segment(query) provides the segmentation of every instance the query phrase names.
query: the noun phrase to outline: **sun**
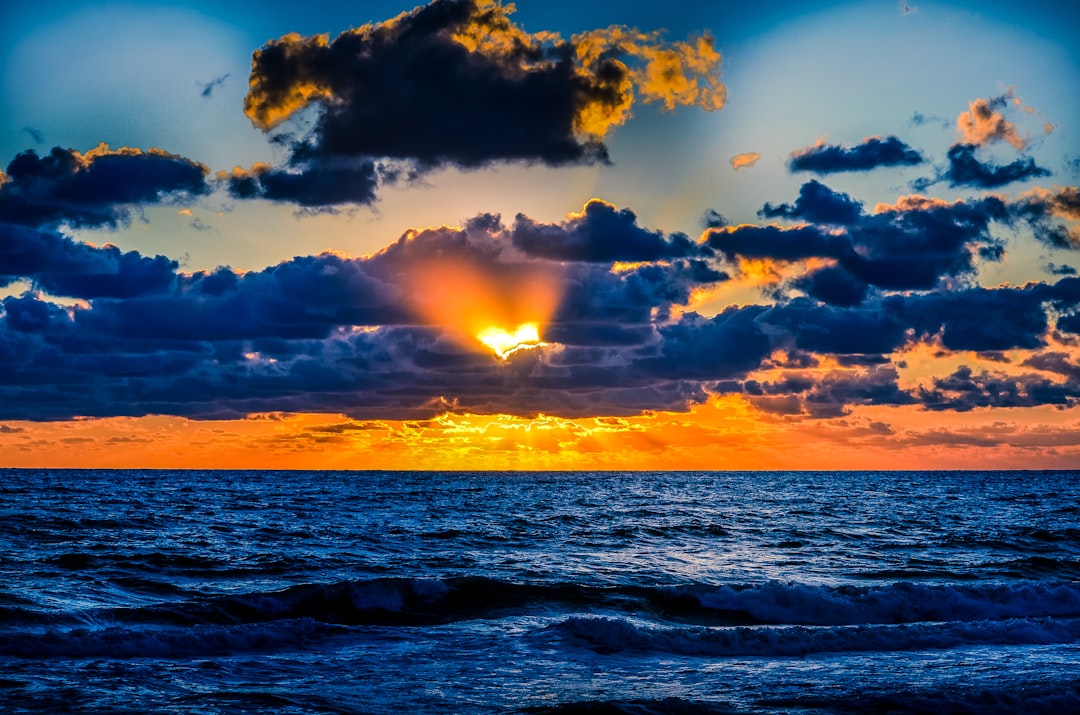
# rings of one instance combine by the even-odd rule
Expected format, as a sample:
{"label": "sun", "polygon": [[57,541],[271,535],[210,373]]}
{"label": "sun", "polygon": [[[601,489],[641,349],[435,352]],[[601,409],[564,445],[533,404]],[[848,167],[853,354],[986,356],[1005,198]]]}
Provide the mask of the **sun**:
{"label": "sun", "polygon": [[511,332],[505,329],[497,327],[488,327],[477,334],[477,338],[500,358],[505,360],[511,355],[519,351],[541,347],[548,345],[540,340],[538,325],[534,323],[524,323]]}

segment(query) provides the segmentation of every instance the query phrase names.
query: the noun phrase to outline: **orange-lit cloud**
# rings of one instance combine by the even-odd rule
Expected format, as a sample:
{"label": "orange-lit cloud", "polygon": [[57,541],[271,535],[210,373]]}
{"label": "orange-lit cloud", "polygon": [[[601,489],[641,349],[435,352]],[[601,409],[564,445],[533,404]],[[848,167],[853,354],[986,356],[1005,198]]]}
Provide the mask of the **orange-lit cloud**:
{"label": "orange-lit cloud", "polygon": [[646,102],[661,102],[668,111],[680,106],[697,106],[708,111],[721,110],[726,100],[726,89],[719,79],[720,53],[714,49],[714,39],[708,34],[684,42],[664,43],[660,32],[642,32],[631,28],[611,27],[574,36],[572,41],[580,64],[579,72],[589,77],[598,77],[611,73],[604,71],[605,65],[615,62],[624,75],[616,87],[609,87],[617,92],[618,100],[600,96],[583,104],[575,123],[581,134],[602,138],[615,126],[623,124],[631,115],[631,107],[636,96]]}
{"label": "orange-lit cloud", "polygon": [[979,98],[969,103],[969,111],[961,113],[957,119],[957,127],[966,143],[982,145],[995,141],[1006,141],[1018,150],[1024,149],[1027,141],[1019,135],[1016,125],[1006,119],[1001,112],[995,110],[990,100]]}
{"label": "orange-lit cloud", "polygon": [[315,49],[328,47],[330,37],[326,34],[304,37],[296,33],[288,33],[277,40],[273,40],[261,49],[255,51],[252,60],[253,67],[257,66],[267,52],[278,51],[287,61],[281,65],[290,69],[296,68],[295,74],[282,78],[275,75],[263,75],[253,72],[250,78],[250,89],[244,100],[244,111],[254,125],[265,131],[275,127],[312,102],[319,99],[329,99],[332,95],[332,90],[316,73],[304,71],[304,65],[291,61]]}
{"label": "orange-lit cloud", "polygon": [[753,166],[761,159],[761,154],[757,152],[747,152],[734,155],[729,161],[734,170],[738,170],[747,167]]}
{"label": "orange-lit cloud", "polygon": [[[292,32],[254,52],[244,111],[257,128],[270,131],[313,103],[322,107],[313,139],[306,144],[304,158],[292,157],[293,164],[342,156],[414,159],[426,166],[451,161],[470,165],[502,160],[537,159],[554,164],[605,158],[601,140],[631,117],[634,102],[659,103],[669,110],[692,105],[712,112],[724,106],[726,90],[718,75],[721,59],[712,36],[706,33],[682,41],[666,42],[661,33],[616,26],[582,33],[567,41],[552,32],[527,32],[509,19],[515,8],[492,0],[436,1],[386,21],[350,29],[331,41],[327,34],[304,37]],[[437,119],[447,111],[470,114],[454,131]],[[501,124],[514,123],[514,141],[507,140]],[[458,103],[459,90],[468,92],[470,102]],[[572,60],[571,72],[565,72],[567,57]],[[436,123],[440,133],[428,134]]]}

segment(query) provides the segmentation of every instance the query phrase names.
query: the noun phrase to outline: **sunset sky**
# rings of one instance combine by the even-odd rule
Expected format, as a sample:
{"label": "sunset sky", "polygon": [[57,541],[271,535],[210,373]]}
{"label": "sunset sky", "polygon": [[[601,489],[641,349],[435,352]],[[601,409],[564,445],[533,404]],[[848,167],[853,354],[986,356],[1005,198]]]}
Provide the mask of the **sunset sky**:
{"label": "sunset sky", "polygon": [[0,466],[399,469],[745,469],[1080,468],[1080,69],[1080,5],[1057,1],[603,2],[439,0],[418,8],[407,2],[176,2],[119,4],[44,0],[0,9]]}

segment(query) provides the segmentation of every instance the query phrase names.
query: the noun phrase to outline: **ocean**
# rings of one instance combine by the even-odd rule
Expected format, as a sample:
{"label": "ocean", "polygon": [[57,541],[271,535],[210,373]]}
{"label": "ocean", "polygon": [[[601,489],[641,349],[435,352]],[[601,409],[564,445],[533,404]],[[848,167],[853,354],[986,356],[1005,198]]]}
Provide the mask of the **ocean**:
{"label": "ocean", "polygon": [[467,473],[0,470],[0,713],[627,713],[1080,713],[1080,472],[685,472]]}

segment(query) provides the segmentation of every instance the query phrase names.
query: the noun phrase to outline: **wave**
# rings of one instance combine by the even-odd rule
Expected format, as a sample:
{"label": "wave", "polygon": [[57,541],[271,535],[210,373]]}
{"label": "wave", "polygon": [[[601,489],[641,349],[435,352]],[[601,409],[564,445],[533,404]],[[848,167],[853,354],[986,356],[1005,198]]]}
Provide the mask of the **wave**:
{"label": "wave", "polygon": [[169,596],[168,600],[143,606],[67,612],[45,611],[24,603],[2,607],[7,621],[16,623],[73,622],[107,625],[135,622],[168,625],[231,625],[306,618],[325,624],[402,626],[439,624],[520,614],[561,614],[577,612],[617,616],[634,613],[659,622],[699,625],[844,625],[913,623],[933,621],[966,622],[1028,618],[1080,618],[1080,583],[1035,581],[1002,583],[942,584],[903,582],[870,586],[831,586],[785,582],[716,586],[592,586],[570,583],[519,583],[481,577],[460,577],[443,579],[380,578],[296,585],[282,590],[182,598],[184,591],[165,592],[158,583],[138,590],[145,595]]}
{"label": "wave", "polygon": [[810,626],[666,627],[636,623],[626,619],[601,616],[573,616],[545,628],[543,633],[606,654],[628,651],[707,657],[754,656],[786,657],[805,656],[810,654],[855,651],[874,651],[883,652],[942,649],[974,645],[1016,645],[1072,643],[1080,639],[1080,619],[1015,619],[996,621],[859,625],[855,626]]}

